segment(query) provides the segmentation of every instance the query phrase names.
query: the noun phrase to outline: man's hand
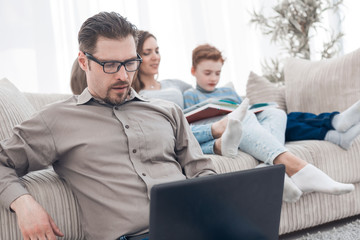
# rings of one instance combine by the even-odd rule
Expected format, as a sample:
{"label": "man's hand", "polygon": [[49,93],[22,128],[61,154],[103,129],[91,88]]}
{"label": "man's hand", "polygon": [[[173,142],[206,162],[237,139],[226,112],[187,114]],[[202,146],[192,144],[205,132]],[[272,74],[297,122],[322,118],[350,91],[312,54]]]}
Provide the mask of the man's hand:
{"label": "man's hand", "polygon": [[13,201],[10,207],[17,213],[18,224],[23,236],[24,240],[31,240],[35,239],[42,240],[56,240],[56,236],[62,237],[63,234],[49,215],[35,200],[31,195],[23,195]]}

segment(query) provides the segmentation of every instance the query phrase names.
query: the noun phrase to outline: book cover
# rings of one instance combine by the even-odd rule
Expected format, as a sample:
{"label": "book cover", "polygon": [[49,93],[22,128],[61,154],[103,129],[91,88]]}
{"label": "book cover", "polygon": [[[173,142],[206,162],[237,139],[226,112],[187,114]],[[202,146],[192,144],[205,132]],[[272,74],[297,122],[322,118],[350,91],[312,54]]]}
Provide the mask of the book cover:
{"label": "book cover", "polygon": [[[218,116],[225,115],[231,112],[240,105],[229,101],[223,100],[208,99],[207,101],[202,102],[184,110],[184,114],[188,122],[191,123],[204,119],[210,118]],[[259,103],[249,106],[249,110],[255,113],[258,113],[268,108],[278,107],[278,104],[275,102],[269,102],[265,103]]]}
{"label": "book cover", "polygon": [[225,115],[231,112],[235,109],[236,109],[237,105],[229,106],[219,105],[211,103],[209,103],[196,109],[185,114],[185,116],[189,123],[191,123],[200,120],[217,116],[221,115]]}

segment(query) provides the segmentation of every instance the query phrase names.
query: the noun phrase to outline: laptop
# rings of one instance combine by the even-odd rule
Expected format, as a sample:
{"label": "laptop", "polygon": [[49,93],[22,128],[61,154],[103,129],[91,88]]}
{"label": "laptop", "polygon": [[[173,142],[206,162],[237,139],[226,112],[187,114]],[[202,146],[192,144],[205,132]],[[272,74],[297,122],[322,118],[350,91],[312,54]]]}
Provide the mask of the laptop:
{"label": "laptop", "polygon": [[278,239],[285,169],[284,165],[276,165],[267,167],[202,177],[156,185],[151,189],[149,240],[237,240],[241,239],[250,240],[271,240]]}

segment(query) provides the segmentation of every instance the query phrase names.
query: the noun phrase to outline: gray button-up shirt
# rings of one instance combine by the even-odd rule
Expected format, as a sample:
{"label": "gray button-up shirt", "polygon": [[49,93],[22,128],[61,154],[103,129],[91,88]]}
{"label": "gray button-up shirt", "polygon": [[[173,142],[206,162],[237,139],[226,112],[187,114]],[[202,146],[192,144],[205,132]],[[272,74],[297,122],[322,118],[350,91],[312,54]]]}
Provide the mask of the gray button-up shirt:
{"label": "gray button-up shirt", "polygon": [[161,100],[144,100],[132,90],[129,101],[117,106],[112,106],[93,98],[86,88],[81,95],[72,97],[65,101],[53,104],[15,128],[13,137],[0,143],[0,202],[7,207],[17,198],[27,192],[20,183],[18,177],[35,170],[41,169],[52,164],[56,172],[70,184],[80,204],[82,223],[88,239],[114,239],[124,234],[140,233],[148,230],[149,212],[149,196],[151,187],[156,184],[216,173],[210,159],[203,155],[198,143],[192,134],[180,108],[173,103]]}

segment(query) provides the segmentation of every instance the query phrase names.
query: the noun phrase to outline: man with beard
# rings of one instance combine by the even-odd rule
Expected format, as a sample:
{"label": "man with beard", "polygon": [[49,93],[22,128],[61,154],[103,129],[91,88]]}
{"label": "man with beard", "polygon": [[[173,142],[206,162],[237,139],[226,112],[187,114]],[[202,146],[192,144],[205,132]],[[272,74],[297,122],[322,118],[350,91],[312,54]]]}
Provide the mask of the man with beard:
{"label": "man with beard", "polygon": [[86,20],[83,24],[78,34],[79,48],[78,61],[81,68],[85,71],[88,87],[79,95],[64,101],[50,105],[30,119],[15,127],[11,138],[0,142],[0,203],[16,213],[20,229],[25,239],[55,239],[63,234],[46,211],[42,208],[21,184],[18,178],[28,172],[45,168],[52,165],[59,176],[69,183],[79,202],[82,225],[88,240],[97,239],[116,239],[123,235],[139,235],[148,231],[150,189],[155,184],[207,175],[216,174],[211,161],[204,156],[185,119],[181,109],[172,103],[159,100],[143,100],[131,87],[132,80],[142,61],[136,52],[137,28],[117,13],[101,12]]}

